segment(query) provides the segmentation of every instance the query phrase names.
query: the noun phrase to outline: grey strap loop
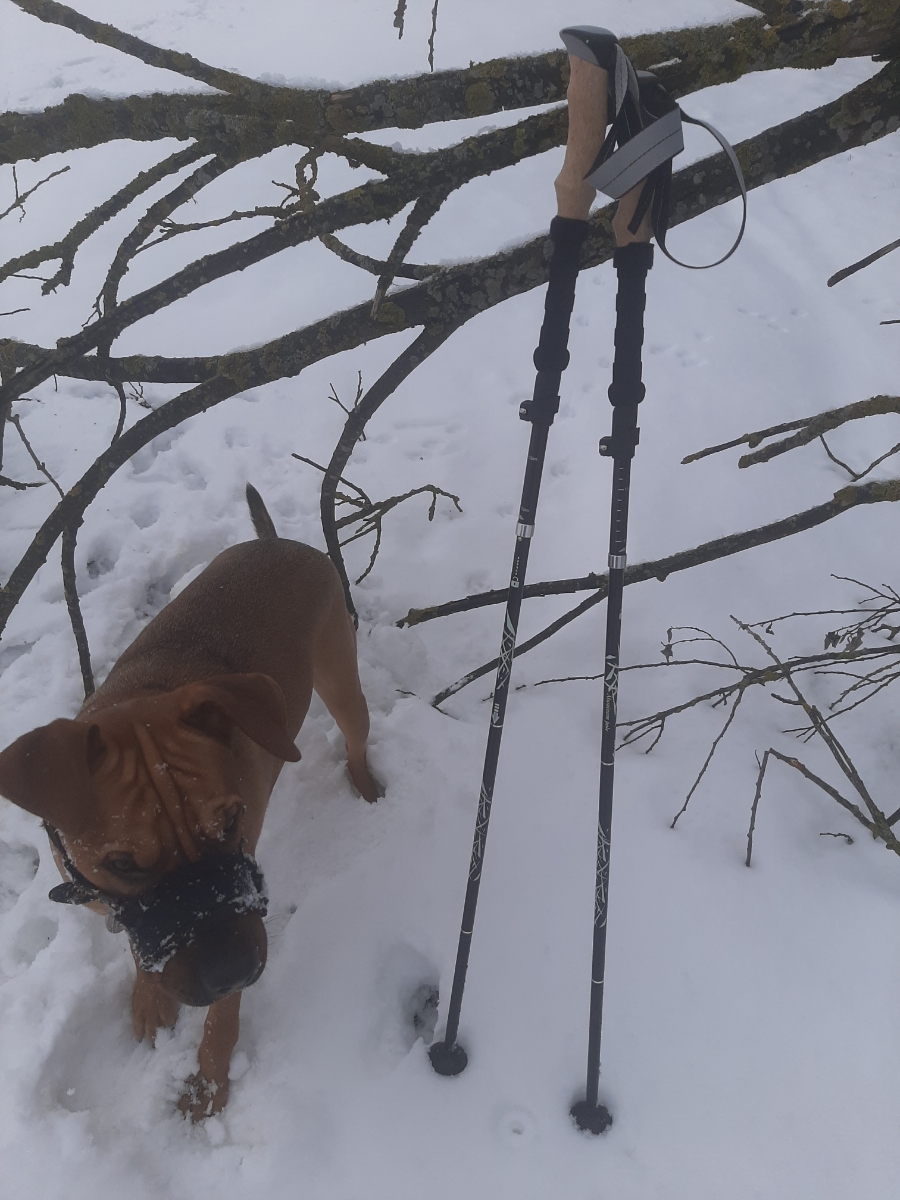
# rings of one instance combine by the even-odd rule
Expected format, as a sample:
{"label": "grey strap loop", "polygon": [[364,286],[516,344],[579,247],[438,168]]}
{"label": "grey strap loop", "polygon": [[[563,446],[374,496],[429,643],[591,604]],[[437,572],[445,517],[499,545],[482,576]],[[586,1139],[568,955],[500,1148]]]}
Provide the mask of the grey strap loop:
{"label": "grey strap loop", "polygon": [[617,43],[614,78],[613,82],[614,98],[614,115],[618,115],[624,101],[626,92],[630,92],[637,108],[640,109],[640,99],[637,75],[630,59]]}
{"label": "grey strap loop", "polygon": [[674,257],[666,248],[662,239],[657,239],[664,254],[673,262],[688,269],[707,269],[720,265],[733,255],[743,238],[747,217],[747,189],[741,166],[732,146],[717,129],[705,121],[691,117],[681,111],[681,116],[685,122],[702,127],[712,134],[725,152],[734,171],[740,189],[742,201],[742,220],[736,239],[728,251],[716,261],[706,264],[687,264]]}
{"label": "grey strap loop", "polygon": [[[661,250],[673,262],[688,269],[707,269],[719,265],[732,256],[743,238],[747,216],[747,191],[741,167],[733,148],[712,125],[684,113],[677,105],[654,119],[641,102],[641,85],[633,64],[609,30],[593,26],[573,26],[560,31],[569,54],[601,67],[608,72],[612,114],[608,122],[611,128],[598,157],[607,156],[592,167],[584,180],[593,188],[616,200],[646,179],[649,191],[645,192],[646,202],[652,201],[654,234]],[[722,257],[710,264],[688,264],[674,257],[665,246],[672,159],[684,149],[682,121],[705,128],[717,140],[729,159],[740,189],[743,208],[740,229],[732,246]],[[628,97],[633,104],[623,113]],[[619,148],[610,153],[617,140]],[[675,103],[668,97],[666,105]]]}

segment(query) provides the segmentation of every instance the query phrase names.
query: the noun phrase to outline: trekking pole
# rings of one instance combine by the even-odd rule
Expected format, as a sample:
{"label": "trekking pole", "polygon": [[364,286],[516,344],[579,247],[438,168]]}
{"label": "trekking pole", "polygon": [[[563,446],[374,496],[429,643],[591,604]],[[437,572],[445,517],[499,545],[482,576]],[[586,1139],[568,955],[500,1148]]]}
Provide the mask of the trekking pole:
{"label": "trekking pole", "polygon": [[652,266],[654,251],[649,239],[655,234],[661,250],[671,259],[665,246],[672,158],[683,149],[682,119],[704,126],[717,138],[731,160],[744,200],[742,227],[734,244],[720,262],[732,254],[741,240],[746,219],[746,196],[742,175],[733,150],[714,128],[685,116],[652,74],[636,72],[610,32],[581,25],[560,31],[571,60],[588,63],[597,88],[610,85],[611,127],[584,182],[619,201],[612,224],[616,243],[613,259],[617,282],[613,377],[607,394],[613,407],[611,435],[600,440],[599,453],[613,460],[608,566],[607,618],[604,663],[598,823],[586,1095],[569,1110],[579,1129],[599,1135],[612,1124],[612,1114],[599,1101],[600,1057],[605,970],[609,874],[617,716],[617,695],[631,465],[639,439],[638,406],[645,396],[641,358],[646,276]]}
{"label": "trekking pole", "polygon": [[[600,1047],[604,979],[619,652],[631,463],[638,440],[637,407],[644,395],[641,360],[646,275],[653,262],[652,234],[666,258],[695,270],[723,263],[739,246],[746,224],[746,187],[735,151],[715,128],[684,113],[651,73],[636,72],[611,31],[591,26],[575,26],[560,31],[571,61],[568,94],[569,129],[564,166],[555,183],[559,211],[550,228],[552,248],[544,319],[534,361],[538,372],[533,398],[520,407],[520,417],[533,423],[502,639],[466,895],[444,1038],[428,1051],[434,1069],[442,1075],[458,1075],[467,1065],[466,1051],[456,1042],[488,829],[530,540],[533,530],[547,436],[558,407],[561,374],[569,362],[567,343],[581,246],[588,231],[587,218],[596,190],[620,202],[612,223],[617,245],[612,259],[618,280],[613,381],[608,392],[613,408],[612,434],[600,442],[600,453],[613,459],[598,841],[586,1097],[569,1110],[579,1128],[599,1134],[613,1122],[610,1113],[599,1101]],[[731,248],[715,262],[698,267],[675,260],[666,247],[672,160],[683,148],[682,120],[704,127],[718,140],[732,165],[743,202],[741,228]]]}
{"label": "trekking pole", "polygon": [[543,322],[534,359],[537,375],[532,398],[521,405],[519,416],[532,425],[516,535],[516,541],[498,664],[468,880],[444,1039],[430,1046],[429,1056],[436,1073],[449,1076],[458,1074],[466,1068],[468,1058],[457,1037],[500,748],[528,556],[533,533],[548,433],[558,409],[561,375],[569,360],[567,345],[582,243],[588,232],[587,216],[596,191],[583,182],[605,134],[607,82],[594,78],[600,74],[586,62],[573,59],[569,90],[569,129],[564,167],[555,184],[559,210],[550,227],[552,250]]}
{"label": "trekking pole", "polygon": [[646,391],[640,375],[646,276],[654,257],[648,234],[616,248],[613,260],[618,279],[613,380],[608,392],[613,408],[612,434],[600,441],[600,454],[613,458],[613,474],[608,565],[607,623],[603,674],[603,697],[598,828],[586,1098],[572,1106],[571,1114],[579,1128],[599,1134],[613,1122],[610,1112],[599,1103],[600,1047],[604,986],[610,852],[622,601],[624,583],[631,462],[639,437],[637,422],[638,405]]}

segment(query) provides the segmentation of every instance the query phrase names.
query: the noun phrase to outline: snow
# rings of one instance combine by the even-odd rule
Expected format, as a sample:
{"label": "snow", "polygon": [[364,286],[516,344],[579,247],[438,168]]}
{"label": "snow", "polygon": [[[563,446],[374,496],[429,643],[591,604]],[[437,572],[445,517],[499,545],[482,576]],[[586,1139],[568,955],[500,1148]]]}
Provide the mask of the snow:
{"label": "snow", "polygon": [[[617,763],[602,1087],[616,1124],[599,1140],[576,1133],[567,1110],[584,1085],[601,695],[595,681],[514,690],[509,706],[461,1029],[471,1066],[452,1081],[434,1075],[411,1015],[429,986],[449,995],[487,725],[487,678],[432,710],[429,696],[497,653],[501,614],[495,607],[400,631],[394,624],[408,610],[507,583],[527,436],[516,407],[530,393],[543,294],[518,297],[472,321],[412,375],[375,417],[346,474],[376,498],[432,483],[460,496],[463,514],[441,498],[431,525],[424,495],[390,513],[377,566],[359,588],[361,674],[373,717],[371,761],[388,794],[371,809],[351,793],[334,724],[316,700],[271,802],[258,854],[270,893],[270,965],[245,998],[228,1108],[194,1128],[173,1107],[196,1056],[202,1013],[190,1009],[153,1050],[131,1040],[129,952],[94,916],[46,900],[58,876],[37,821],[0,804],[0,1148],[7,1194],[80,1200],[114,1190],[138,1199],[239,1198],[575,1200],[886,1200],[896,1194],[900,873],[895,860],[824,795],[772,762],[760,806],[752,869],[742,865],[758,754],[773,744],[829,774],[825,752],[780,733],[794,712],[751,693],[675,831],[669,828],[725,716],[706,707],[674,720],[651,755],[624,749]],[[681,467],[683,455],[748,431],[896,389],[897,304],[895,255],[828,290],[829,275],[896,237],[898,133],[752,193],[746,241],[730,262],[710,273],[682,272],[659,257],[649,280],[642,436],[633,471],[629,561],[655,558],[819,504],[849,481],[816,444],[743,472],[733,451]],[[297,377],[234,398],[156,440],[116,474],[87,512],[75,564],[98,679],[156,611],[222,549],[252,536],[242,492],[248,479],[261,490],[281,534],[321,546],[317,473],[290,454],[326,461],[344,421],[328,385],[348,403],[412,338],[407,332],[313,366]],[[431,4],[410,0],[403,41],[392,26],[392,0],[147,1],[129,12],[110,0],[83,0],[80,10],[152,41],[261,77],[343,84],[425,70]],[[854,510],[811,532],[625,592],[623,663],[655,662],[669,625],[702,626],[752,657],[728,614],[752,621],[792,610],[849,607],[863,592],[831,574],[895,586],[896,513],[881,504]],[[608,264],[580,278],[561,412],[552,430],[528,578],[538,581],[603,569],[610,471],[595,449],[607,426],[615,280]],[[371,295],[372,279],[310,245],[209,286],[123,335],[113,352],[214,353],[267,340]],[[442,0],[435,67],[554,47],[559,26],[585,20],[628,33],[749,13],[731,0],[641,0],[548,6],[535,0]],[[54,550],[13,615],[0,645],[0,743],[78,708],[82,688]],[[201,88],[3,6],[0,35],[11,46],[2,108],[40,109],[79,89],[106,93]],[[454,197],[415,245],[414,262],[482,255],[547,228],[560,151],[472,184]],[[20,189],[67,163],[73,167],[3,222],[4,258],[56,238],[98,201],[177,146],[119,143],[20,166]],[[856,59],[816,72],[773,72],[690,96],[684,106],[735,140],[838,96],[879,69]],[[16,406],[30,440],[65,489],[80,476],[114,431],[119,402],[106,385],[59,379]],[[3,286],[4,335],[51,345],[85,321],[113,250],[158,188],[80,250],[71,287],[41,300],[37,283],[13,279]],[[886,811],[896,808],[897,710],[890,692],[840,722],[839,733]],[[603,605],[516,663],[513,686],[600,670]],[[294,154],[284,149],[211,186],[189,210],[194,221],[272,199],[271,179],[292,179]],[[624,673],[620,717],[630,719],[715,685],[686,668]],[[124,296],[250,231],[226,226],[142,254],[123,283]],[[6,578],[55,499],[50,487],[3,495],[0,577]],[[701,262],[729,244],[739,216],[734,203],[672,232],[672,252]],[[865,464],[897,440],[895,419],[849,424],[829,441],[838,457]],[[479,130],[482,119],[448,128],[379,131],[377,141],[427,148]],[[581,599],[561,596],[524,605],[520,641]],[[782,653],[817,651],[827,620],[775,634]],[[402,217],[346,235],[355,249],[384,253]],[[33,480],[35,469],[10,428],[3,473]],[[368,177],[339,164],[320,177],[323,195]],[[708,154],[709,140],[689,129],[688,155]],[[365,569],[368,545],[347,552],[352,574]],[[12,199],[11,175],[3,169],[0,210]],[[152,404],[179,389],[146,386]]]}

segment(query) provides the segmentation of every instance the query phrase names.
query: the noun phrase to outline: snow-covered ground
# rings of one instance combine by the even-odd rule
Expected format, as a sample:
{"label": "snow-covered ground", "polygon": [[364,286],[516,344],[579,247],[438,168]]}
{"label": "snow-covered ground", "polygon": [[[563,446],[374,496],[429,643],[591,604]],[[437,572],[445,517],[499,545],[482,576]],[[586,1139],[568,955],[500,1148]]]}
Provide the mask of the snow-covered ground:
{"label": "snow-covered ground", "polygon": [[[471,1066],[454,1081],[434,1075],[409,1011],[422,984],[449,992],[487,726],[486,679],[433,710],[429,696],[497,652],[499,608],[401,630],[393,624],[409,609],[507,583],[527,435],[516,406],[530,391],[543,294],[510,300],[468,325],[416,372],[374,418],[346,473],[376,498],[432,483],[460,496],[462,516],[442,499],[430,525],[424,496],[389,514],[377,567],[359,588],[361,672],[373,715],[372,763],[388,794],[372,809],[350,794],[335,727],[317,700],[299,738],[303,761],[284,770],[258,852],[272,895],[269,968],[246,996],[227,1112],[193,1128],[173,1108],[194,1061],[202,1014],[190,1010],[155,1049],[134,1044],[129,1026],[130,954],[95,916],[47,901],[58,876],[37,821],[0,802],[0,1152],[5,1195],[74,1200],[115,1192],[140,1200],[218,1198],[581,1200],[884,1200],[897,1194],[899,1118],[900,864],[824,795],[773,763],[761,802],[752,870],[742,865],[757,751],[796,744],[780,732],[794,712],[751,693],[675,832],[669,828],[724,716],[705,707],[673,722],[651,756],[624,750],[617,769],[602,1088],[616,1123],[600,1140],[576,1133],[567,1111],[584,1084],[601,690],[586,681],[519,690],[510,702],[461,1030]],[[735,258],[711,273],[683,272],[659,257],[649,282],[642,439],[634,465],[629,560],[651,559],[824,502],[847,478],[816,445],[739,473],[734,452],[681,467],[684,454],[765,426],[896,389],[898,297],[892,256],[832,289],[831,273],[896,237],[898,133],[751,194],[747,237]],[[248,478],[263,492],[281,534],[321,546],[317,473],[290,455],[327,460],[344,419],[328,390],[352,400],[359,370],[370,384],[412,335],[400,334],[227,402],[154,442],[114,477],[88,512],[76,557],[84,612],[98,678],[162,604],[220,550],[252,535],[242,495]],[[146,0],[140,5],[80,0],[80,9],[150,40],[259,77],[340,84],[425,70],[431,2],[409,0],[403,41],[392,26],[393,0]],[[863,591],[830,575],[898,585],[896,512],[887,504],[853,511],[812,532],[626,592],[623,662],[657,662],[667,626],[704,626],[751,656],[730,620],[850,605]],[[561,412],[552,432],[529,578],[536,581],[603,569],[610,471],[595,446],[608,427],[614,281],[608,264],[580,278]],[[255,344],[371,295],[372,281],[314,244],[206,288],[125,334],[116,350],[195,355]],[[554,47],[560,25],[588,21],[629,33],[750,12],[731,0],[441,1],[435,67]],[[55,552],[14,613],[0,647],[0,744],[79,706],[81,682]],[[78,90],[110,94],[200,87],[30,18],[2,0],[3,108],[41,109]],[[415,246],[415,261],[467,259],[547,228],[560,150],[457,193]],[[3,258],[57,238],[90,207],[175,146],[120,142],[19,167],[20,189],[66,163],[73,167],[2,223]],[[689,97],[684,106],[737,140],[837,96],[878,69],[863,59],[819,71],[767,73]],[[30,440],[65,488],[110,439],[119,405],[109,387],[60,379],[17,407]],[[72,286],[43,301],[37,283],[13,279],[2,287],[3,334],[49,345],[85,321],[111,254],[142,205],[98,232],[79,254]],[[840,733],[886,811],[897,807],[897,703],[890,693],[841,722]],[[600,669],[603,606],[516,663],[515,685]],[[190,214],[197,220],[270,199],[297,156],[283,149],[207,190]],[[687,668],[624,674],[620,715],[626,720],[713,685]],[[50,487],[2,495],[1,577],[6,578],[54,500]],[[126,279],[126,293],[239,236],[229,226],[143,254]],[[732,204],[672,233],[673,250],[700,260],[728,242],[738,217]],[[830,443],[838,457],[864,464],[896,441],[896,420],[884,416],[841,429]],[[428,147],[482,127],[482,121],[419,131],[380,131],[378,140]],[[829,619],[774,635],[783,653],[816,651]],[[575,602],[569,597],[527,602],[520,631],[525,638]],[[347,235],[358,250],[385,252],[401,219]],[[4,474],[32,480],[35,468],[8,429]],[[350,169],[332,167],[322,191],[344,188]],[[13,199],[11,171],[0,171],[0,211]],[[819,746],[802,750],[813,770],[830,771]],[[359,575],[369,549],[356,543],[348,559]],[[148,386],[151,402],[177,392]]]}

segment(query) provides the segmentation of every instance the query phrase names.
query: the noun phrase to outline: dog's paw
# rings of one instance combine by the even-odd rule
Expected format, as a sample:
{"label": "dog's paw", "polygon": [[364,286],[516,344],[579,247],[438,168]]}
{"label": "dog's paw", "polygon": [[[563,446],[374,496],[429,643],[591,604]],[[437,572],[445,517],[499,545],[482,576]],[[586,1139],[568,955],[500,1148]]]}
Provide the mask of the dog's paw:
{"label": "dog's paw", "polygon": [[366,763],[361,764],[353,764],[348,761],[347,772],[351,782],[358,793],[369,803],[374,803],[385,795],[385,787],[376,777],[372,775]]}
{"label": "dog's paw", "polygon": [[132,996],[132,1024],[136,1040],[153,1042],[160,1028],[172,1028],[176,1023],[179,1005],[162,987],[155,977],[138,969]]}
{"label": "dog's paw", "polygon": [[178,1103],[178,1108],[182,1115],[189,1118],[195,1124],[207,1117],[220,1113],[228,1101],[229,1083],[227,1076],[223,1081],[215,1082],[208,1081],[198,1073],[188,1078],[185,1083],[185,1091]]}

